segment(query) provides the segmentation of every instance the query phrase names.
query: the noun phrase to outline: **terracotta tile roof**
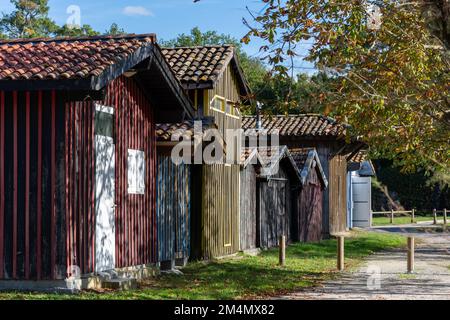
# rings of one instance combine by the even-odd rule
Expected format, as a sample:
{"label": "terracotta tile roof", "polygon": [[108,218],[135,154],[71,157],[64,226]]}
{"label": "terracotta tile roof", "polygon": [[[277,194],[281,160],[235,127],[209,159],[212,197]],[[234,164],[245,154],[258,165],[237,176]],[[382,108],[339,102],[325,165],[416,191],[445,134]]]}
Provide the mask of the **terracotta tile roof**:
{"label": "terracotta tile roof", "polygon": [[240,161],[242,162],[240,163],[245,163],[249,158],[251,156],[255,153],[256,148],[242,148],[241,157]]}
{"label": "terracotta tile roof", "polygon": [[67,38],[6,40],[0,41],[0,80],[48,80],[71,79],[81,79],[99,76],[110,66],[122,60],[142,47],[155,42],[155,36],[152,34],[142,35],[110,36],[92,37]]}
{"label": "terracotta tile roof", "polygon": [[163,54],[171,67],[182,84],[188,85],[191,84],[197,85],[215,83],[233,57],[234,55],[234,47],[230,45],[223,45],[221,46],[185,47],[175,48],[165,48],[162,50]]}
{"label": "terracotta tile roof", "polygon": [[156,124],[156,133],[157,141],[171,141],[172,135],[176,133],[179,129],[181,134],[181,132],[184,137],[192,137],[194,134],[193,123],[190,121],[184,121],[186,122],[178,123],[168,123]]}
{"label": "terracotta tile roof", "polygon": [[258,153],[261,159],[263,165],[262,167],[261,176],[268,177],[277,174],[278,166],[283,159],[287,159],[290,166],[291,172],[295,174],[292,178],[296,178],[301,182],[299,171],[287,147],[288,146],[279,146],[277,147],[273,146],[268,147],[258,147]]}
{"label": "terracotta tile roof", "polygon": [[285,146],[281,146],[277,147],[260,147],[258,148],[258,152],[262,160],[266,165],[266,166],[270,166],[275,163],[276,163],[285,156],[285,153],[287,149]]}
{"label": "terracotta tile roof", "polygon": [[352,157],[349,161],[349,162],[360,163],[361,163],[367,160],[368,156],[368,150],[361,150]]}
{"label": "terracotta tile roof", "polygon": [[328,184],[328,181],[322,167],[319,157],[315,148],[295,148],[289,150],[293,160],[296,164],[300,174],[302,183],[304,186],[306,183],[311,169],[317,169],[319,172],[319,176],[325,188]]}
{"label": "terracotta tile roof", "polygon": [[[172,136],[177,133],[184,137],[185,139],[194,137],[194,121],[185,121],[180,123],[166,123],[156,124],[156,133],[157,141],[163,142],[167,142],[172,141]],[[208,129],[217,128],[216,124],[205,123],[202,127],[203,132]]]}
{"label": "terracotta tile roof", "polygon": [[[263,129],[267,130],[267,134],[271,134],[278,130],[281,136],[292,136],[315,137],[320,137],[341,138],[345,137],[347,126],[339,123],[333,119],[322,115],[314,114],[303,114],[301,115],[280,115],[270,116],[266,115],[261,117]],[[256,116],[244,116],[242,122],[242,126],[247,136],[257,134],[256,127]]]}
{"label": "terracotta tile roof", "polygon": [[247,148],[242,148],[241,155],[240,164],[245,168],[247,165],[252,164],[257,165],[255,164],[262,165],[263,167],[264,163],[263,160],[260,155],[257,148],[255,147],[251,147],[253,148],[245,147]]}

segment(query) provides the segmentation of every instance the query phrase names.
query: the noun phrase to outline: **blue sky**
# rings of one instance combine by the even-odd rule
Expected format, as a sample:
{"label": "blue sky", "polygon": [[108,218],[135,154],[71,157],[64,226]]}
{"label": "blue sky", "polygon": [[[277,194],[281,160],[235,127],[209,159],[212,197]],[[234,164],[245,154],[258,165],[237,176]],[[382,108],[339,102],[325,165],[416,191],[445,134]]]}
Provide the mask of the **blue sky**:
{"label": "blue sky", "polygon": [[[78,6],[81,11],[81,24],[89,24],[97,31],[106,31],[114,21],[128,33],[156,33],[159,39],[170,39],[181,33],[188,33],[193,27],[197,26],[203,31],[212,30],[231,35],[239,40],[247,31],[247,27],[243,25],[242,18],[252,19],[247,11],[246,6],[255,13],[260,12],[264,5],[261,0],[205,0],[195,3],[191,0],[79,0],[50,0],[50,17],[60,25],[65,24],[70,15],[66,10],[72,5]],[[258,50],[261,43],[253,39],[250,44],[243,48],[251,55],[258,56]],[[0,12],[9,12],[12,8],[9,0],[0,0]],[[307,66],[303,61],[302,65]]]}

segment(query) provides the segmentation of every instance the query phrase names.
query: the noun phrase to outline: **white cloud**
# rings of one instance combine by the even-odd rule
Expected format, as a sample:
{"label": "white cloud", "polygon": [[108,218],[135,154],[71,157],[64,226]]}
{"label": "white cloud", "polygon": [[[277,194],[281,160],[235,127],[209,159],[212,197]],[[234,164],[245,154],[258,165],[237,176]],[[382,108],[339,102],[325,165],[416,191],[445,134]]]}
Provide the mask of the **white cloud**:
{"label": "white cloud", "polygon": [[140,6],[126,6],[123,10],[123,14],[127,15],[128,16],[152,16],[154,15],[151,11],[144,7]]}

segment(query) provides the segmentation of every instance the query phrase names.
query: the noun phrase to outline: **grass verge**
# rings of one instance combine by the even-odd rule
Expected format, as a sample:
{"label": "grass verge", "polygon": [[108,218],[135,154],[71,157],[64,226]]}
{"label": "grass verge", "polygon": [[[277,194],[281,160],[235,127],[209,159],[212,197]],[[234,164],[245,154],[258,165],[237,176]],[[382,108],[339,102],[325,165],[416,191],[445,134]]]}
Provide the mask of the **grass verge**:
{"label": "grass verge", "polygon": [[[268,250],[255,257],[242,254],[238,256],[208,263],[202,262],[193,262],[183,269],[184,275],[163,275],[141,282],[139,290],[125,291],[107,291],[101,292],[87,291],[74,295],[11,292],[7,293],[0,293],[0,299],[31,299],[35,300],[62,299],[188,299],[245,299],[259,297],[270,296],[292,292],[301,288],[310,287],[335,276],[336,254],[336,239],[322,241],[318,243],[298,243],[288,246],[286,252],[286,267],[278,267],[278,253],[277,249]],[[405,246],[405,239],[401,236],[390,234],[357,231],[352,233],[345,243],[347,268],[355,267],[361,262],[363,258],[375,252]]]}

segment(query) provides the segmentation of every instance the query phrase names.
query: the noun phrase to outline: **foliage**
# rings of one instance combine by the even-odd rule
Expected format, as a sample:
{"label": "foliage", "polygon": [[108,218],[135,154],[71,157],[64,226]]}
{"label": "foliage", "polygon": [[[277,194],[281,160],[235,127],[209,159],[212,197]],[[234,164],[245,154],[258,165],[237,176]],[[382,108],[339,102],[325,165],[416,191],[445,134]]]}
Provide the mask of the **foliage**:
{"label": "foliage", "polygon": [[262,102],[265,106],[263,112],[271,114],[289,114],[312,113],[321,113],[324,108],[324,94],[330,84],[330,79],[325,73],[320,73],[310,76],[306,74],[298,74],[296,81],[277,76],[269,77],[264,81],[256,85],[253,89],[257,92],[258,100]]}
{"label": "foliage", "polygon": [[235,46],[239,51],[241,47],[239,41],[229,35],[224,34],[220,34],[215,31],[210,31],[202,32],[198,27],[194,27],[188,35],[184,33],[180,34],[174,39],[169,40],[165,41],[165,40],[160,41],[160,45],[167,47],[192,47],[196,46],[217,45],[230,44]]}
{"label": "foliage", "polygon": [[[267,250],[255,257],[246,255],[218,260],[210,263],[200,262],[189,263],[187,267],[182,269],[183,275],[162,275],[156,278],[143,282],[138,290],[100,293],[90,292],[84,292],[79,295],[65,295],[30,293],[0,293],[0,299],[234,299],[271,296],[295,291],[301,288],[314,286],[320,281],[327,280],[334,276],[336,260],[336,240],[325,240],[319,243],[296,243],[286,248],[286,267],[278,267],[278,249]],[[405,240],[402,236],[382,233],[353,232],[352,236],[346,239],[346,265],[351,268],[359,265],[363,258],[375,252],[404,246]]]}
{"label": "foliage", "polygon": [[437,184],[435,178],[426,174],[425,170],[418,170],[414,172],[406,173],[400,171],[397,167],[393,165],[392,161],[384,160],[378,160],[374,162],[377,173],[377,178],[382,184],[386,186],[389,191],[401,205],[403,207],[408,210],[413,208],[420,209],[426,209],[431,210],[435,208],[441,209],[450,206],[450,189],[448,185],[441,184]]}
{"label": "foliage", "polygon": [[66,25],[65,25],[60,28],[55,32],[53,33],[57,36],[68,36],[73,37],[90,36],[94,36],[99,35],[99,32],[93,30],[91,26],[84,24],[86,25],[84,25],[80,27],[73,27]]}
{"label": "foliage", "polygon": [[114,36],[117,35],[121,35],[126,34],[125,30],[123,28],[119,27],[117,23],[113,23],[110,27],[110,29],[105,32],[105,34]]}
{"label": "foliage", "polygon": [[[83,36],[93,36],[98,35],[101,33],[96,31],[89,25],[85,24],[79,27],[75,27],[66,25],[59,27],[48,15],[49,11],[48,0],[10,0],[15,9],[10,14],[4,14],[0,20],[0,38],[7,38],[11,39],[20,38],[50,37],[55,36],[70,36],[74,37]],[[124,30],[114,22],[106,33],[112,35],[125,34]]]}
{"label": "foliage", "polygon": [[[160,41],[160,45],[168,47],[184,47],[231,44],[236,48],[240,64],[256,100],[263,103],[265,113],[278,114],[289,112],[294,113],[320,112],[323,108],[322,102],[323,98],[323,93],[330,79],[324,74],[315,75],[311,77],[305,74],[299,74],[296,80],[273,76],[267,69],[265,65],[259,58],[249,56],[242,48],[240,41],[229,35],[224,34],[220,34],[215,31],[210,31],[202,32],[197,26],[191,30],[189,34],[180,34],[174,39],[166,41]],[[246,114],[250,114],[256,112],[253,108],[242,110]],[[293,101],[301,101],[301,104],[293,103]],[[287,99],[291,95],[296,99]]]}
{"label": "foliage", "polygon": [[45,37],[54,33],[59,27],[48,16],[49,9],[48,0],[11,0],[11,2],[14,6],[15,10],[9,14],[3,14],[3,16],[0,20],[0,31],[6,38],[22,38]]}
{"label": "foliage", "polygon": [[251,23],[245,22],[251,29],[242,40],[247,43],[253,36],[262,39],[268,44],[261,47],[267,61],[273,68],[274,72],[286,78],[290,76],[302,42],[314,42],[306,58],[333,78],[323,97],[326,114],[330,113],[338,119],[350,123],[358,135],[363,135],[372,148],[374,157],[385,157],[393,159],[407,171],[422,166],[432,171],[440,170],[448,173],[450,154],[450,125],[448,88],[450,83],[450,66],[448,49],[442,39],[430,32],[429,21],[423,14],[423,1],[405,1],[387,0],[375,1],[380,7],[380,24],[373,23],[375,18],[367,8],[370,1],[356,0],[263,0],[266,4],[264,12]]}

